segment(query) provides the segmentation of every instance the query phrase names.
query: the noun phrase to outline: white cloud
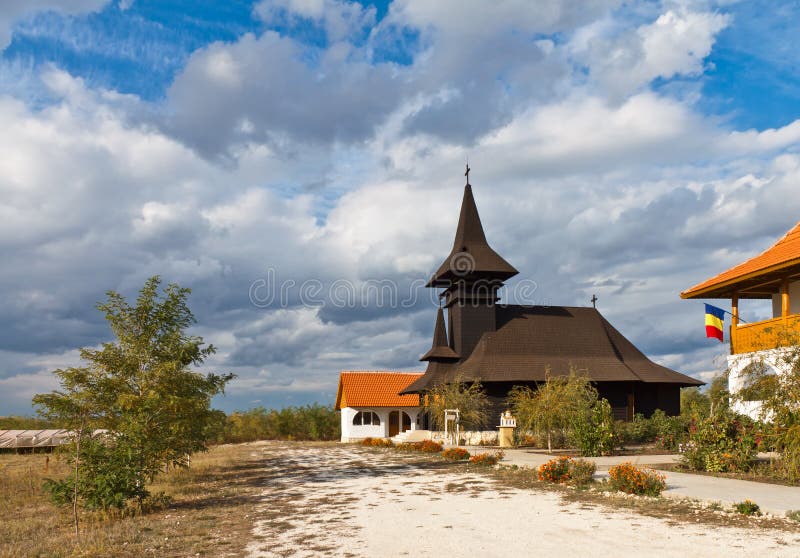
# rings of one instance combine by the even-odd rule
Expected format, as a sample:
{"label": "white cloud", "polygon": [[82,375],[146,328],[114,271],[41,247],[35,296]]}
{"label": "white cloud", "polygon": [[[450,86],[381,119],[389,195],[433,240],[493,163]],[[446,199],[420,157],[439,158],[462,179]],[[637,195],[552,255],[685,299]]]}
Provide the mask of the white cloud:
{"label": "white cloud", "polygon": [[4,0],[0,5],[0,51],[6,48],[11,41],[12,35],[12,30],[14,23],[26,17],[39,11],[51,10],[74,14],[99,10],[111,0]]}
{"label": "white cloud", "polygon": [[[283,308],[259,309],[248,300],[251,283],[273,271],[275,286],[317,279],[325,289],[340,278],[359,289],[371,279],[391,279],[401,290],[426,277],[449,251],[461,200],[464,162],[470,160],[474,190],[489,241],[528,279],[536,281],[535,302],[585,305],[594,292],[611,321],[657,359],[688,373],[707,374],[718,348],[704,345],[700,317],[677,292],[767,246],[798,219],[799,123],[772,130],[739,130],[700,113],[690,102],[650,89],[652,78],[699,73],[725,18],[697,4],[674,5],[633,24],[613,10],[615,2],[486,5],[403,1],[392,5],[388,16],[363,46],[334,28],[350,9],[369,17],[358,5],[328,2],[284,2],[281,9],[324,26],[340,42],[319,50],[273,32],[209,46],[193,55],[170,89],[166,107],[152,107],[137,98],[93,89],[64,71],[44,69],[43,81],[58,100],[40,109],[8,96],[0,97],[0,201],[1,315],[3,401],[28,397],[25,378],[39,390],[53,384],[44,371],[71,362],[68,350],[105,340],[108,330],[93,306],[109,287],[131,295],[154,273],[191,287],[201,335],[221,348],[209,365],[240,374],[232,394],[326,394],[334,390],[338,368],[419,368],[416,358],[428,347],[435,302],[422,298],[408,308],[301,306],[296,288]],[[370,57],[387,26],[413,26],[420,31],[420,50],[411,65],[373,64]],[[542,39],[540,33],[563,32],[559,40]]]}
{"label": "white cloud", "polygon": [[653,22],[641,25],[635,29],[629,29],[605,20],[584,29],[569,47],[573,55],[588,66],[591,77],[604,87],[613,97],[619,99],[658,78],[669,79],[675,76],[695,76],[702,73],[705,59],[710,53],[717,34],[730,23],[730,17],[716,12],[694,12],[686,8],[680,7],[663,13]]}

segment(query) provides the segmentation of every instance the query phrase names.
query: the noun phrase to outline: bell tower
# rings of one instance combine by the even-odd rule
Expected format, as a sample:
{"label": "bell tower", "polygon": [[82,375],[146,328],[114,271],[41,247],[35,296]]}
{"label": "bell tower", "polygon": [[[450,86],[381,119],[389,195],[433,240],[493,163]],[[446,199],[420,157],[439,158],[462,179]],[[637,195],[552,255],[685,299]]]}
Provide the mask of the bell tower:
{"label": "bell tower", "polygon": [[441,295],[448,312],[450,338],[449,345],[461,360],[467,359],[483,333],[496,330],[495,304],[499,299],[497,292],[503,285],[505,281],[519,272],[491,248],[486,240],[469,181],[469,166],[467,166],[467,177],[455,239],[451,252],[426,285],[430,288],[445,288]]}

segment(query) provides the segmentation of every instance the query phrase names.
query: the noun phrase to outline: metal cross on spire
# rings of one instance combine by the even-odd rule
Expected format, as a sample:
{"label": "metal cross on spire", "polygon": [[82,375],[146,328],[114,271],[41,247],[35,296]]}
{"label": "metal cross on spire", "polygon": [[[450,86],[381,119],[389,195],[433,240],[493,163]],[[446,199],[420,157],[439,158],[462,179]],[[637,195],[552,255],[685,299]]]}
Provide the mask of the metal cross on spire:
{"label": "metal cross on spire", "polygon": [[465,174],[466,178],[466,183],[469,184],[469,173],[471,169],[470,168],[467,161]]}
{"label": "metal cross on spire", "polygon": [[594,293],[591,299],[591,303],[592,302],[594,308],[596,308],[596,303],[598,299]]}

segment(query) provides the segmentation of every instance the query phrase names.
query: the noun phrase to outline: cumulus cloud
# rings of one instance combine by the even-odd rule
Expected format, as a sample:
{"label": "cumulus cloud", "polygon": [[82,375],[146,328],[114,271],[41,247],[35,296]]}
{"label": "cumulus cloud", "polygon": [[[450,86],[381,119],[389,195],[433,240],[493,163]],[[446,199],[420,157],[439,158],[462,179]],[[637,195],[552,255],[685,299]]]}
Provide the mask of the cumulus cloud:
{"label": "cumulus cloud", "polygon": [[685,7],[680,7],[663,12],[655,21],[641,25],[634,29],[627,29],[608,23],[592,26],[577,35],[572,47],[574,55],[588,66],[591,78],[597,81],[614,97],[619,99],[658,78],[669,79],[675,76],[695,76],[702,73],[705,58],[710,54],[716,35],[730,23],[730,16],[715,12],[697,12]]}
{"label": "cumulus cloud", "polygon": [[[220,348],[208,367],[239,373],[226,406],[297,403],[333,396],[337,370],[349,368],[420,369],[417,359],[429,345],[436,301],[420,285],[450,250],[462,194],[464,162],[469,158],[475,194],[489,242],[522,272],[506,287],[508,301],[522,280],[535,282],[525,303],[586,304],[593,293],[610,321],[661,363],[707,378],[722,350],[703,343],[701,315],[693,303],[678,300],[679,291],[763,248],[796,222],[800,203],[794,192],[800,176],[798,121],[773,130],[737,130],[722,120],[702,115],[694,103],[650,86],[652,80],[701,73],[717,33],[730,21],[701,3],[650,4],[638,20],[616,2],[557,2],[481,4],[396,1],[377,24],[373,10],[333,0],[288,0],[256,8],[264,22],[318,26],[326,35],[318,45],[276,29],[196,51],[159,105],[93,87],[61,70],[45,67],[42,80],[56,101],[41,108],[9,95],[0,97],[0,243],[3,262],[0,337],[2,403],[24,412],[31,391],[49,389],[47,370],[72,363],[74,347],[95,346],[109,335],[94,305],[108,288],[131,296],[152,273],[192,288],[199,333]],[[382,42],[411,32],[418,33],[409,62],[372,58]],[[396,298],[388,304],[376,303],[386,280],[395,286]]]}

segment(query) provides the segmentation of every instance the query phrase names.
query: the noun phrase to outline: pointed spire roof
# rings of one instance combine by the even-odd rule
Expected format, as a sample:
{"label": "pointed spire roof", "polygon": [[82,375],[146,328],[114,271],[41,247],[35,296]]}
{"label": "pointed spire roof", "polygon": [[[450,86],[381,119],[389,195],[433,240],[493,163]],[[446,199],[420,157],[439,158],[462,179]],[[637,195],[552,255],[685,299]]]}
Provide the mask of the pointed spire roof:
{"label": "pointed spire roof", "polygon": [[458,360],[459,356],[449,345],[444,322],[444,315],[441,306],[438,310],[435,325],[433,341],[431,349],[419,360],[423,361],[444,360]]}
{"label": "pointed spire roof", "polygon": [[515,275],[519,272],[491,248],[487,242],[472,192],[472,186],[467,182],[465,189],[454,243],[450,254],[441,265],[427,285],[429,287],[449,287],[454,280],[465,278],[468,276],[476,278],[505,280]]}

